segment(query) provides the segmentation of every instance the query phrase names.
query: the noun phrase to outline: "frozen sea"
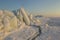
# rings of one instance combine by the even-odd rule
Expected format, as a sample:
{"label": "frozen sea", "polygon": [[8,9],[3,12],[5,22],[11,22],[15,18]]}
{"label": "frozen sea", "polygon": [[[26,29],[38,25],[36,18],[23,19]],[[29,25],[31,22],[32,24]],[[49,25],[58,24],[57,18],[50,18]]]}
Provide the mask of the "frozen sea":
{"label": "frozen sea", "polygon": [[[41,34],[34,39],[34,40],[60,40],[60,19],[59,18],[40,18],[40,20],[42,20],[42,24],[40,26],[41,27]],[[38,33],[38,28],[36,27],[35,26],[33,27],[33,26],[30,26],[30,28],[27,27],[22,30],[20,30],[12,33],[4,38],[4,40],[28,40],[28,37],[30,37],[33,33],[37,32]],[[32,40],[32,39],[29,39],[29,40]],[[33,35],[32,37],[34,37]],[[48,25],[45,25],[48,24]],[[31,32],[33,32],[31,33]],[[23,32],[22,31],[23,31]],[[26,31],[26,32],[25,31]],[[25,32],[25,33],[24,33]],[[24,34],[25,34],[25,35]]]}

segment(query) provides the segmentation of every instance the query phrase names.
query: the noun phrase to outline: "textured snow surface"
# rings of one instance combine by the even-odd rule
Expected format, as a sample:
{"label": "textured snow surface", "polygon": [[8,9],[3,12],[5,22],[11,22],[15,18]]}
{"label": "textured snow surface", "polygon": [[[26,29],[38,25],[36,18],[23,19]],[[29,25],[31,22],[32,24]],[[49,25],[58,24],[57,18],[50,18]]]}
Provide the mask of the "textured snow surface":
{"label": "textured snow surface", "polygon": [[[34,37],[34,35],[37,35],[35,34],[37,32],[38,35],[38,28],[32,27],[29,28],[27,27],[27,28],[26,27],[23,30],[19,30],[19,31],[15,32],[5,37],[4,40],[27,40],[28,38],[33,38]],[[54,27],[48,26],[48,28],[45,28],[45,26],[41,26],[42,27],[42,32],[40,36],[37,36],[35,39],[35,40],[60,40],[60,27],[56,27],[54,26]],[[34,35],[33,35],[34,34]]]}

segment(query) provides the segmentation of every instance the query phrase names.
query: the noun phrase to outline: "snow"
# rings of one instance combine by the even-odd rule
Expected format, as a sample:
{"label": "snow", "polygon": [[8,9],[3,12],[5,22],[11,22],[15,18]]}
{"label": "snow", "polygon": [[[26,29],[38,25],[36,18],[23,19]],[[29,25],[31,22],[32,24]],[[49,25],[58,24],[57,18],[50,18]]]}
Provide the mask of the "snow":
{"label": "snow", "polygon": [[[31,19],[30,25],[26,25],[24,20],[22,23],[17,17],[17,16],[13,14],[15,13],[5,10],[3,11],[2,9],[0,12],[1,13],[0,18],[0,40],[60,40],[60,26],[58,25],[56,26],[55,24],[60,24],[60,21],[58,17],[58,19],[54,18],[45,18],[47,17],[35,18],[36,17],[32,18]],[[51,22],[50,21],[55,23],[53,24],[54,23],[48,23]],[[49,25],[52,24],[54,26]],[[56,20],[55,21],[55,19],[56,19]],[[38,21],[37,22],[37,20],[38,20]]]}

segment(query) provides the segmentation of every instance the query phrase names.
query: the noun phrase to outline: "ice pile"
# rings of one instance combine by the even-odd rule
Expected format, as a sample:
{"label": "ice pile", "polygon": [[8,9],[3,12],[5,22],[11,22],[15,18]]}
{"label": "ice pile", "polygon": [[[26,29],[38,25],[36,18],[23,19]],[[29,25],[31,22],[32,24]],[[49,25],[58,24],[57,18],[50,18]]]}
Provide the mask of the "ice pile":
{"label": "ice pile", "polygon": [[[33,25],[31,25],[31,21],[34,25],[35,22],[37,25],[36,21],[34,22],[33,23],[32,16],[28,16],[28,15],[22,7],[21,9],[17,11],[17,15],[16,16],[13,12],[6,10],[0,10],[0,40],[31,40],[35,39],[35,36],[39,35],[39,29],[37,26],[39,26],[39,25],[36,26],[36,27],[35,29]],[[35,19],[34,18],[34,20],[35,20]]]}

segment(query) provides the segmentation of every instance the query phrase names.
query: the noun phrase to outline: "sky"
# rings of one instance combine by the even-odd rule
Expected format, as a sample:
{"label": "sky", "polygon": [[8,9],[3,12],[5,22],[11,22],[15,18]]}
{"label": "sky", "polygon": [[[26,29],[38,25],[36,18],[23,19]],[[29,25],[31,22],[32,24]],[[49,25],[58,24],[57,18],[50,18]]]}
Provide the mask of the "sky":
{"label": "sky", "polygon": [[52,17],[60,17],[60,0],[0,0],[0,10],[4,9],[9,10],[16,10],[22,7],[24,7],[25,10],[29,13],[42,15]]}

